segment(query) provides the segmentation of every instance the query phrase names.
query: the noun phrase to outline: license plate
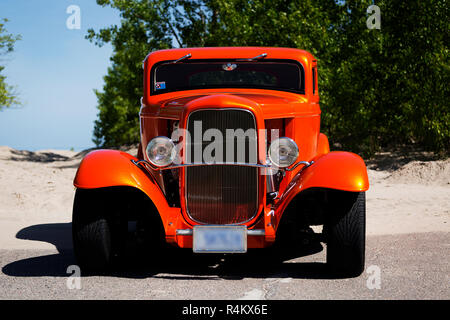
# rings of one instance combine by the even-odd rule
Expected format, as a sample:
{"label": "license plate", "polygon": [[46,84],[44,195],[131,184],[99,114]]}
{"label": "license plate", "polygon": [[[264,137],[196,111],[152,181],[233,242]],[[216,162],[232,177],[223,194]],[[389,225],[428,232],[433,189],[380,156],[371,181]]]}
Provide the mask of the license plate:
{"label": "license plate", "polygon": [[193,233],[193,251],[197,253],[245,253],[247,250],[247,230],[246,226],[194,226]]}

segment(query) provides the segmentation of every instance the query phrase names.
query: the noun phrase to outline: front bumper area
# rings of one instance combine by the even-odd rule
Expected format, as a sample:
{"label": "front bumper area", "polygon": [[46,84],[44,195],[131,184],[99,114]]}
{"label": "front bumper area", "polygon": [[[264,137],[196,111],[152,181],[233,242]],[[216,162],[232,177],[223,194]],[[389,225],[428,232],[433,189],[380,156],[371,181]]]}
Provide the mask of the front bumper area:
{"label": "front bumper area", "polygon": [[[181,248],[193,248],[193,224],[189,224],[183,216],[182,208],[171,208],[165,212],[160,214],[164,225],[166,242]],[[247,248],[264,248],[270,246],[275,240],[276,229],[278,221],[274,211],[270,206],[263,206],[263,210],[256,216],[254,224],[249,224],[243,223],[243,225],[247,225],[248,229]],[[133,164],[152,175],[154,171],[164,170],[192,166],[206,166],[213,164],[201,163],[195,163],[176,165],[160,168],[153,167],[150,163],[144,160],[132,161]],[[224,165],[237,165],[257,167],[263,169],[270,170],[274,168],[271,164],[262,165],[260,164],[234,163],[224,163]],[[281,170],[288,171],[293,170],[300,165],[304,166],[302,169],[306,168],[314,162],[299,161],[290,168],[285,168]]]}
{"label": "front bumper area", "polygon": [[[274,211],[267,208],[264,212],[264,217],[260,217],[255,225],[247,229],[247,248],[264,248],[270,246],[275,240],[275,230]],[[169,219],[165,226],[166,236],[166,241],[171,244],[181,248],[193,248],[193,226],[188,225],[180,215],[172,215],[173,219]]]}

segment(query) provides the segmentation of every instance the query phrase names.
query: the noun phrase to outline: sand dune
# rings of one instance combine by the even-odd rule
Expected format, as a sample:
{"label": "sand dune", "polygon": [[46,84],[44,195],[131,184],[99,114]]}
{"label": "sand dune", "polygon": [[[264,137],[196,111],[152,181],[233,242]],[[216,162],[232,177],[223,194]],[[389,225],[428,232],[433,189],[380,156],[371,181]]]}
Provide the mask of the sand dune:
{"label": "sand dune", "polygon": [[[52,244],[36,241],[24,241],[15,237],[18,231],[31,225],[51,223],[66,223],[71,221],[74,188],[72,182],[83,154],[65,150],[43,150],[35,152],[17,150],[1,145],[0,150],[0,249],[52,248]],[[369,178],[371,186],[367,194],[367,235],[399,234],[441,231],[450,232],[450,160],[400,161],[394,156],[388,154],[379,162],[369,162]],[[135,148],[127,151],[135,155]]]}

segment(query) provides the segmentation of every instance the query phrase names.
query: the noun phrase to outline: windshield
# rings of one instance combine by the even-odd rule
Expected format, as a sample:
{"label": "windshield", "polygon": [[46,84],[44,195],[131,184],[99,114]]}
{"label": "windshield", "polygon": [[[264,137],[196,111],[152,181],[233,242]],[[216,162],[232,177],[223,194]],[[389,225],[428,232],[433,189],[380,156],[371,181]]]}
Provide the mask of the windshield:
{"label": "windshield", "polygon": [[153,67],[152,72],[153,85],[151,87],[152,95],[176,91],[196,89],[221,88],[253,88],[279,90],[300,93],[304,93],[303,81],[304,77],[303,69],[300,63],[290,60],[239,61],[234,60],[220,61],[214,60],[204,61],[189,60],[178,63],[168,62],[163,62]]}

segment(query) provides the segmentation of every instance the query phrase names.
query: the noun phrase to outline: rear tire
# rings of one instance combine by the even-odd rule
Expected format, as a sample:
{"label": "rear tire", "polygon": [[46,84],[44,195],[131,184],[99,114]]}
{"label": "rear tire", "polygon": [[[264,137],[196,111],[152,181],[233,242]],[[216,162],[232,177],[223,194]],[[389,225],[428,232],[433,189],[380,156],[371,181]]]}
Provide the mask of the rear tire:
{"label": "rear tire", "polygon": [[350,197],[344,196],[345,202],[338,206],[335,219],[329,219],[324,228],[327,241],[327,264],[333,273],[337,273],[341,275],[357,277],[364,271],[365,259],[366,208],[365,207],[365,192],[357,193],[345,193]]}
{"label": "rear tire", "polygon": [[100,199],[91,199],[90,194],[83,190],[77,190],[74,202],[72,229],[74,253],[78,264],[82,270],[97,271],[102,271],[106,269],[110,266],[113,254],[112,249],[112,237],[110,224],[105,213],[105,208],[98,204]]}

